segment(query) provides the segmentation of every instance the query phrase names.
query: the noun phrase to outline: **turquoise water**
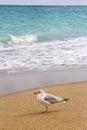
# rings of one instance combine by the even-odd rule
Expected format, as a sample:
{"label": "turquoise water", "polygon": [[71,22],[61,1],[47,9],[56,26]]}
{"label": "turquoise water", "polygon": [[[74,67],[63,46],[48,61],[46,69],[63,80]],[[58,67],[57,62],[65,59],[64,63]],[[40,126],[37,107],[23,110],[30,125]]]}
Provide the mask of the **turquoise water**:
{"label": "turquoise water", "polygon": [[10,36],[10,35],[17,36],[36,35],[37,37],[37,41],[41,42],[46,41],[63,39],[70,38],[74,37],[87,36],[87,6],[65,6],[50,6],[52,7],[44,6],[0,6],[0,42],[3,43],[7,43],[12,40]]}
{"label": "turquoise water", "polygon": [[73,66],[86,65],[87,63],[87,6],[0,6],[0,70],[4,70],[13,69],[13,70],[21,68],[34,69],[39,69],[58,68],[62,67]]}

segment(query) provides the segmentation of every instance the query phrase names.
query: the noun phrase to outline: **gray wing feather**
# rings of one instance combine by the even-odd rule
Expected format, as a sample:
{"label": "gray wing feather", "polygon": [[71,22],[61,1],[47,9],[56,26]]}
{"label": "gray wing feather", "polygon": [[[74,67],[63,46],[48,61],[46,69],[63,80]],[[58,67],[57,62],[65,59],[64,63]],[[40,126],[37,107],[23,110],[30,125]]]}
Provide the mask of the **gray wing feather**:
{"label": "gray wing feather", "polygon": [[58,103],[58,100],[56,96],[50,95],[46,95],[44,98],[44,100],[50,102],[52,104],[56,103],[57,101]]}

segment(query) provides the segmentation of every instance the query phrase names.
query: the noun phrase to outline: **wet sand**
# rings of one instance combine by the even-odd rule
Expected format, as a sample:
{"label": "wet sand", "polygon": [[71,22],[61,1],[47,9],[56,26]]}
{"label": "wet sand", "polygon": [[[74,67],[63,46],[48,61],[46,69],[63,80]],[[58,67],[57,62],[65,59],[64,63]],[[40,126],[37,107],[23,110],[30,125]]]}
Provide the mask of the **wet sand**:
{"label": "wet sand", "polygon": [[87,82],[82,82],[78,83],[69,84],[53,86],[43,88],[44,91],[63,97],[70,98],[70,101],[69,101],[65,103],[61,103],[50,106],[47,113],[41,113],[45,110],[45,106],[41,105],[36,99],[36,95],[33,94],[36,89],[37,91],[37,88],[27,91],[14,94],[6,96],[1,96],[0,99],[0,130],[87,130]]}
{"label": "wet sand", "polygon": [[87,67],[83,67],[81,68],[77,68],[61,70],[56,70],[40,71],[32,71],[26,72],[10,73],[3,73],[1,74],[0,72],[0,95],[5,95],[18,92],[21,91],[23,91],[39,87],[43,87],[48,86],[56,85],[69,83],[73,83],[78,82],[87,81]]}

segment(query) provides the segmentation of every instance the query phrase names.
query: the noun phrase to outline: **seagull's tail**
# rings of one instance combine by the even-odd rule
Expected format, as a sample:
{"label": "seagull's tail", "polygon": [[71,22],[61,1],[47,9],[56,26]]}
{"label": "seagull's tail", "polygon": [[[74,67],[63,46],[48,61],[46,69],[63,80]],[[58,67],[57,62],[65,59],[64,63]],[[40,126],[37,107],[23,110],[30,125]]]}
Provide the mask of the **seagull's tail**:
{"label": "seagull's tail", "polygon": [[67,101],[71,99],[65,98],[63,98],[63,101]]}

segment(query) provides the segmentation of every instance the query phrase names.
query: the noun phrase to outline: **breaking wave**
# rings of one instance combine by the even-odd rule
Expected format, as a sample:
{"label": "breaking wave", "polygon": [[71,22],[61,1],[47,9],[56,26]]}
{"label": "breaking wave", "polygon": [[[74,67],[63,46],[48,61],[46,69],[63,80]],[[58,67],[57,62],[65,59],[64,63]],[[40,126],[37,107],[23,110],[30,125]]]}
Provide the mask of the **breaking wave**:
{"label": "breaking wave", "polygon": [[8,35],[12,38],[11,39],[10,43],[13,44],[26,44],[27,43],[28,44],[34,42],[38,41],[37,40],[37,35],[35,34],[33,35],[28,35],[22,36],[18,36]]}
{"label": "breaking wave", "polygon": [[21,45],[27,45],[31,43],[37,42],[37,35],[35,34],[28,35],[20,36],[15,36],[10,34],[8,35],[9,39],[8,37],[9,41],[5,43],[3,42],[4,43],[0,42],[0,47],[6,47],[18,45],[20,46]]}

